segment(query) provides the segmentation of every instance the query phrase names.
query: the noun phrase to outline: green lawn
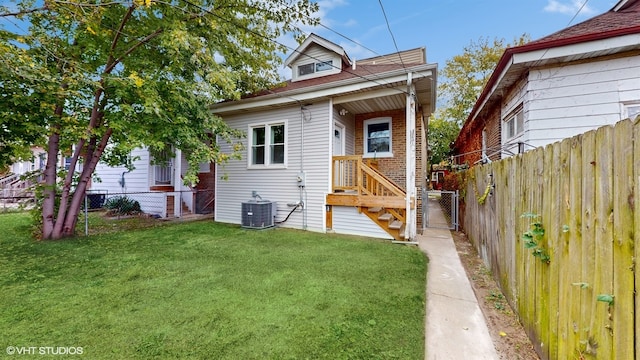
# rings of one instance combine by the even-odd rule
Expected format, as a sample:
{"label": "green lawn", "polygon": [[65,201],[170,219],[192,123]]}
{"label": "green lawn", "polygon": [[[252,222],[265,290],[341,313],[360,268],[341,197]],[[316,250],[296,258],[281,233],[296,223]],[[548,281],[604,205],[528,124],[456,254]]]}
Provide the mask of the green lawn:
{"label": "green lawn", "polygon": [[424,315],[426,258],[417,248],[358,238],[279,229],[252,231],[208,221],[178,224],[55,242],[36,242],[30,239],[28,214],[0,214],[0,355],[9,347],[65,346],[82,347],[82,358],[99,359],[159,358],[244,359],[424,359]]}

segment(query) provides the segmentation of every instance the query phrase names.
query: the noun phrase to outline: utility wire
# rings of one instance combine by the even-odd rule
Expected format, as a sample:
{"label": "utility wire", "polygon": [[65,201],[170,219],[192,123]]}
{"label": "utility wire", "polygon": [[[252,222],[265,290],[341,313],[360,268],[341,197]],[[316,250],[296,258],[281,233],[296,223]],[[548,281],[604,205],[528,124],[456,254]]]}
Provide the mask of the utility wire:
{"label": "utility wire", "polygon": [[[276,40],[259,33],[244,26],[238,24],[228,19],[226,19],[216,14],[208,9],[204,8],[199,5],[195,4],[188,0],[182,0],[186,3],[198,9],[207,13],[220,20],[243,30],[253,35],[274,43],[279,45],[308,58],[321,62],[322,60],[314,56],[301,52],[297,49],[291,47]],[[383,83],[348,70],[340,68],[335,65],[331,64],[331,67],[341,70],[361,79],[372,82],[378,85],[395,90],[406,95],[410,95],[406,91],[397,88],[388,83]],[[381,80],[379,76],[377,80]]]}
{"label": "utility wire", "polygon": [[394,44],[397,53],[399,58],[402,65],[406,72],[406,68],[399,50],[397,43],[390,26],[388,19],[382,0],[378,0],[379,3],[387,26],[387,28],[390,34]]}

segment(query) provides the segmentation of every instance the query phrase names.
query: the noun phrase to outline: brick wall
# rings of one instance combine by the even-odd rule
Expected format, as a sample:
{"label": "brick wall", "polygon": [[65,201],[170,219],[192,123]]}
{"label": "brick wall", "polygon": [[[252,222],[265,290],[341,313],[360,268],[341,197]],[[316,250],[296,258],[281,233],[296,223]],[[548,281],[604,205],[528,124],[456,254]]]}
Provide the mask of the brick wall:
{"label": "brick wall", "polygon": [[[355,115],[355,154],[363,154],[364,148],[364,121],[370,119],[381,117],[391,117],[392,121],[392,149],[393,157],[389,158],[378,158],[378,168],[382,173],[393,181],[401,188],[406,190],[406,130],[405,109],[399,109],[397,110],[385,111],[362,114]],[[418,225],[419,230],[422,226],[422,219],[420,215],[421,207],[421,193],[420,189],[423,184],[423,173],[421,144],[422,142],[422,113],[420,110],[416,115],[416,175],[415,184],[418,189],[417,194],[416,205]]]}
{"label": "brick wall", "polygon": [[499,106],[493,106],[488,113],[481,114],[475,118],[474,122],[470,125],[463,127],[456,143],[455,155],[464,154],[455,158],[455,164],[465,164],[472,166],[481,159],[482,151],[482,135],[484,129],[486,136],[487,155],[493,160],[500,160],[500,154],[499,149],[501,145],[501,127],[500,110]]}
{"label": "brick wall", "polygon": [[209,172],[201,172],[197,175],[199,180],[195,187],[198,190],[215,190],[215,183],[216,179],[215,172],[215,165],[213,162],[209,164]]}
{"label": "brick wall", "polygon": [[363,126],[364,120],[381,117],[391,117],[392,121],[392,149],[393,157],[389,158],[378,158],[378,169],[403,189],[405,189],[405,156],[406,152],[405,129],[405,109],[400,110],[386,111],[355,115],[355,148],[356,154],[363,154],[364,148],[364,128]]}

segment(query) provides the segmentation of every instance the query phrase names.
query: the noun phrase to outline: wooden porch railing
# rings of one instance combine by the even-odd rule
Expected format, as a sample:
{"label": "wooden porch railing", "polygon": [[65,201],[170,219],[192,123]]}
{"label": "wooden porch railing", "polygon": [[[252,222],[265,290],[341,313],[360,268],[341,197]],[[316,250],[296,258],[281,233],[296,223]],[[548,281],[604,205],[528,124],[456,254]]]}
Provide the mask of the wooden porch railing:
{"label": "wooden porch railing", "polygon": [[333,184],[332,188],[333,192],[346,191],[354,191],[358,194],[363,195],[386,196],[396,196],[405,197],[405,191],[384,175],[372,167],[366,164],[361,155],[354,155],[350,156],[333,156]]}
{"label": "wooden porch railing", "polygon": [[366,164],[361,155],[354,155],[350,156],[333,156],[333,181],[332,188],[334,193],[349,193],[367,198],[374,198],[385,199],[380,203],[393,203],[402,205],[384,206],[387,211],[403,223],[406,223],[404,204],[404,199],[406,195],[405,191],[376,169]]}

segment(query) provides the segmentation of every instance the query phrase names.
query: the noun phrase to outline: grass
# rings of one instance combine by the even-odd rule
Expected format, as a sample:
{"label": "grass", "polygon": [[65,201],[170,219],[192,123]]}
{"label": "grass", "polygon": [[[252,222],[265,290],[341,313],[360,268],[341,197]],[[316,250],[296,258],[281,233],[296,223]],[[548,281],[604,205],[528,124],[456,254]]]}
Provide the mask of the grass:
{"label": "grass", "polygon": [[250,231],[209,221],[180,224],[52,242],[35,242],[29,238],[29,217],[24,214],[1,214],[0,219],[0,284],[0,314],[1,352],[7,347],[71,346],[83,348],[83,357],[94,359],[134,358],[255,359],[424,359],[424,316],[426,259],[418,249],[354,237],[328,235],[284,229]]}

